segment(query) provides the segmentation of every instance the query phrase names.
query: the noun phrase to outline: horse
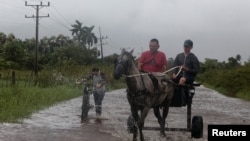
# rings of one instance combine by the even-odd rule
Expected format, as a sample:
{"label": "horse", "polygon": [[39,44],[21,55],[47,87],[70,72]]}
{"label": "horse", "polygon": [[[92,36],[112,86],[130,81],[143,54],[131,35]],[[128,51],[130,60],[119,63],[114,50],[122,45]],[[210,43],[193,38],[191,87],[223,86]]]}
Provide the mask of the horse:
{"label": "horse", "polygon": [[[133,52],[133,48],[131,51],[127,51],[123,48],[121,53],[116,59],[114,63],[114,68],[113,77],[117,80],[125,74],[125,78],[127,86],[127,99],[130,106],[131,114],[135,122],[134,124],[135,130],[133,130],[133,141],[137,141],[138,131],[140,135],[140,141],[144,141],[144,136],[142,131],[146,117],[150,109],[152,108],[154,109],[154,113],[157,118],[160,125],[160,136],[166,136],[165,131],[165,121],[167,117],[173,94],[174,90],[174,87],[169,76],[165,74],[160,72],[150,73],[141,73],[135,64],[134,58],[132,54]],[[158,84],[156,86],[152,80],[152,75]],[[162,108],[162,114],[161,116],[159,108]]]}

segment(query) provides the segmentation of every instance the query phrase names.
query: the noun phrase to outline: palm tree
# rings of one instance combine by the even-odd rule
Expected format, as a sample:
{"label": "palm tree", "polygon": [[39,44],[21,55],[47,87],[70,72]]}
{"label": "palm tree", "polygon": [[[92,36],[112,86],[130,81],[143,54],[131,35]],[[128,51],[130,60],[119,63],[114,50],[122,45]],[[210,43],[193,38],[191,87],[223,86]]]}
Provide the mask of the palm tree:
{"label": "palm tree", "polygon": [[98,42],[98,40],[94,33],[92,33],[92,32],[94,28],[94,26],[89,27],[85,26],[83,26],[83,24],[77,20],[76,19],[76,24],[73,24],[72,26],[73,28],[69,30],[73,33],[72,34],[77,41],[83,45],[88,45],[88,50],[89,50],[91,46],[92,46]]}
{"label": "palm tree", "polygon": [[95,45],[98,41],[98,40],[94,33],[92,33],[92,31],[94,28],[94,26],[90,26],[92,27],[87,27],[86,30],[86,42],[88,46],[88,48],[89,50],[91,45],[92,47],[94,43]]}
{"label": "palm tree", "polygon": [[86,40],[82,40],[84,36],[85,32],[85,27],[82,26],[82,23],[77,20],[76,19],[76,24],[70,25],[74,28],[69,30],[71,31],[73,36],[77,39],[78,43],[81,43]]}

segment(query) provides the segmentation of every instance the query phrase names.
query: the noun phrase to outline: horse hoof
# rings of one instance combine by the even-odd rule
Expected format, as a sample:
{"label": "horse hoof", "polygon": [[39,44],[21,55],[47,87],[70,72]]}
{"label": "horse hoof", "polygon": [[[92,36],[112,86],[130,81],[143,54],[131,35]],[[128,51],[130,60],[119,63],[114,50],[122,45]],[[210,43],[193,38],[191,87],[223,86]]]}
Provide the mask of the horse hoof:
{"label": "horse hoof", "polygon": [[89,120],[88,119],[86,116],[86,118],[82,118],[81,121],[81,123],[83,123]]}
{"label": "horse hoof", "polygon": [[166,134],[163,132],[161,132],[160,135],[162,137],[166,137]]}

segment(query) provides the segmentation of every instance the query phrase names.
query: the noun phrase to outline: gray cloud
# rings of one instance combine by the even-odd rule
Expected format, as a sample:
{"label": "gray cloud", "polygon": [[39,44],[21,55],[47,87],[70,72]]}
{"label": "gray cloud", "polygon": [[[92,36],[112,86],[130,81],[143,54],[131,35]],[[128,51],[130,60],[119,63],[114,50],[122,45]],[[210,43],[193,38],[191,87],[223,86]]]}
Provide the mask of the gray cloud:
{"label": "gray cloud", "polygon": [[[189,38],[194,41],[194,47],[192,51],[198,56],[202,62],[205,58],[212,58],[221,61],[227,61],[227,58],[239,54],[242,56],[243,61],[247,60],[249,56],[249,48],[250,42],[248,38],[250,34],[250,26],[249,11],[250,0],[184,0],[107,0],[103,1],[97,0],[74,0],[70,1],[54,0],[50,0],[51,6],[40,10],[40,14],[45,15],[50,14],[50,18],[41,18],[40,23],[39,37],[57,35],[61,33],[66,35],[71,36],[69,29],[76,19],[82,22],[87,26],[95,25],[95,34],[99,36],[98,27],[101,27],[103,35],[108,35],[108,45],[104,45],[104,54],[107,55],[115,53],[119,53],[121,47],[131,47],[135,48],[135,55],[139,56],[140,52],[148,49],[148,43],[151,38],[158,38],[161,46],[160,50],[164,51],[168,57],[175,57],[175,55],[183,50],[182,46],[185,39]],[[32,15],[36,13],[33,8],[24,6],[25,0],[0,0],[0,9],[1,13],[0,17],[2,22],[0,26],[1,32],[8,33],[13,33],[19,38],[30,38],[35,36],[35,23],[34,19],[25,19],[24,15]],[[41,0],[29,0],[28,3],[39,3]],[[45,3],[48,1],[42,1]]]}

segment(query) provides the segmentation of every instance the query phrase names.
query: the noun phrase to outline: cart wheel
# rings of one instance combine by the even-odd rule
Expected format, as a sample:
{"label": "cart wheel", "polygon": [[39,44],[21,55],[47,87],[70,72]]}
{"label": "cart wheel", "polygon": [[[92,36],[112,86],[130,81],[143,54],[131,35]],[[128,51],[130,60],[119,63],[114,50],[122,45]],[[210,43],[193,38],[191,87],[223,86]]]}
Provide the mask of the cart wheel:
{"label": "cart wheel", "polygon": [[192,139],[193,137],[196,138],[202,138],[203,136],[203,120],[201,116],[197,116],[197,115],[193,117],[192,120],[192,124],[191,135]]}

